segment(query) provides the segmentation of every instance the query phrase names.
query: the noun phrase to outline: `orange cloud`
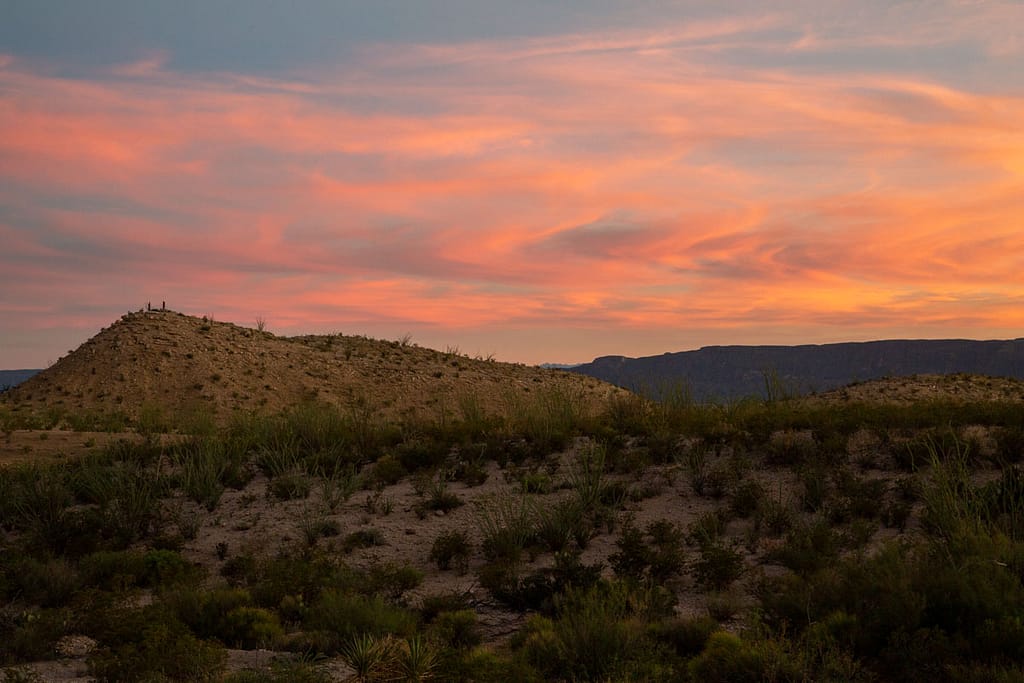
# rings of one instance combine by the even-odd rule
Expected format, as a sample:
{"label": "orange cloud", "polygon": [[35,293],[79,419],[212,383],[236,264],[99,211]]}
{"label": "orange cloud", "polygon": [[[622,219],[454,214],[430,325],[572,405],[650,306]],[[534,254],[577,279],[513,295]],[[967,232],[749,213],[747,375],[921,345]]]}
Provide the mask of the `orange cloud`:
{"label": "orange cloud", "polygon": [[[974,91],[907,75],[863,69],[836,75],[781,66],[745,67],[706,58],[740,46],[766,49],[783,20],[769,16],[672,28],[651,36],[636,31],[451,46],[413,46],[366,50],[358,67],[326,70],[296,80],[170,73],[162,55],[83,80],[61,77],[8,57],[0,62],[0,231],[5,247],[0,314],[25,325],[69,288],[88,306],[124,308],[143,296],[236,313],[242,322],[257,312],[292,328],[342,328],[347,323],[442,330],[614,329],[608,340],[670,327],[766,331],[819,329],[820,338],[913,330],[1005,332],[1024,321],[1024,131],[1024,95]],[[778,51],[813,52],[849,39],[812,34],[773,46]],[[434,76],[422,84],[424,62]]]}

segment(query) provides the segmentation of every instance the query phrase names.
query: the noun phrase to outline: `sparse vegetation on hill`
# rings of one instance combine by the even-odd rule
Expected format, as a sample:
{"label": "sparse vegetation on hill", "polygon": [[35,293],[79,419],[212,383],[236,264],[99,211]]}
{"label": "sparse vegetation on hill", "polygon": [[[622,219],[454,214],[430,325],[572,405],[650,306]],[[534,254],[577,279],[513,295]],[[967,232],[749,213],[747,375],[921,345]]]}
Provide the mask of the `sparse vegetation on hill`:
{"label": "sparse vegetation on hill", "polygon": [[339,334],[280,338],[268,332],[169,311],[129,313],[47,369],[1,395],[7,413],[17,410],[21,425],[39,428],[63,425],[77,430],[116,431],[145,422],[171,421],[155,427],[191,432],[195,422],[211,420],[224,425],[236,411],[275,413],[300,403],[314,401],[340,406],[351,411],[370,411],[395,420],[411,417],[447,419],[458,415],[472,401],[480,411],[497,411],[537,393],[558,389],[596,407],[613,388],[595,379],[564,372],[470,357],[451,350],[444,352],[418,347],[409,340],[387,341]]}
{"label": "sparse vegetation on hill", "polygon": [[[806,400],[697,404],[681,393],[658,403],[619,391],[589,402],[553,383],[496,404],[473,393],[450,411],[391,412],[309,398],[272,411],[233,411],[221,422],[195,421],[189,434],[170,405],[135,413],[131,431],[47,461],[32,459],[0,468],[0,662],[9,680],[60,680],[64,658],[96,680],[353,681],[849,681],[1020,680],[1024,672],[1021,618],[1024,607],[1024,404],[1016,397],[989,398],[987,378],[952,378],[958,392],[909,393],[899,402],[877,400],[898,394],[899,382]],[[19,404],[6,404],[3,420],[23,419]]]}

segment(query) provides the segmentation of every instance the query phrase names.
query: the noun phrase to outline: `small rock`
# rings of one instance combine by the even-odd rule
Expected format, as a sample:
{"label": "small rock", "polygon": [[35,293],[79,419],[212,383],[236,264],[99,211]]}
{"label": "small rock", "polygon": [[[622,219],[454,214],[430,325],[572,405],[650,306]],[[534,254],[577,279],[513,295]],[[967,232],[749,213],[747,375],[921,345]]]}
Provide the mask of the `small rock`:
{"label": "small rock", "polygon": [[93,651],[97,645],[97,641],[87,636],[81,635],[69,635],[63,637],[56,643],[55,648],[56,653],[62,657],[82,657],[87,655]]}

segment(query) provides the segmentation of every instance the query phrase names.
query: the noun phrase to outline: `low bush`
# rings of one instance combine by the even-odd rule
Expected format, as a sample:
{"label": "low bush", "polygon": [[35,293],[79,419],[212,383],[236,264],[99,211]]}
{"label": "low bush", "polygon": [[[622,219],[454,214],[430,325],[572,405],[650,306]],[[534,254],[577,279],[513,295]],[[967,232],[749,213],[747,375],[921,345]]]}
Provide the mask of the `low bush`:
{"label": "low bush", "polygon": [[709,590],[718,591],[726,589],[741,576],[746,567],[741,554],[735,549],[716,542],[704,545],[700,550],[700,557],[693,563],[693,571],[699,583]]}
{"label": "low bush", "polygon": [[282,500],[304,499],[308,497],[311,491],[312,486],[310,480],[305,474],[298,472],[288,472],[275,477],[268,482],[268,493],[275,498]]}
{"label": "low bush", "polygon": [[467,571],[472,549],[472,545],[466,535],[458,531],[448,531],[440,534],[436,537],[430,552],[429,559],[437,564],[438,568],[442,570],[448,570],[454,565],[461,574]]}
{"label": "low bush", "polygon": [[403,636],[413,635],[416,628],[416,616],[408,611],[390,604],[379,596],[366,596],[328,588],[310,608],[304,624],[306,630],[322,632],[326,638],[325,643],[329,653],[337,653],[354,637],[367,634],[377,636],[388,634]]}

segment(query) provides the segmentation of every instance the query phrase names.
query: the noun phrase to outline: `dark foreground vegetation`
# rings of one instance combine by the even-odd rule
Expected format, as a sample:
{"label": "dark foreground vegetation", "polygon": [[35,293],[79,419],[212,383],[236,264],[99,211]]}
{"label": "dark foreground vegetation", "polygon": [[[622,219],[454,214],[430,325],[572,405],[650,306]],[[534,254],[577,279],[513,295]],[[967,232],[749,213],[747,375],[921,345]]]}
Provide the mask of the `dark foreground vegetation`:
{"label": "dark foreground vegetation", "polygon": [[[447,414],[380,425],[363,406],[343,411],[310,403],[278,416],[241,415],[222,428],[194,419],[181,426],[151,410],[137,426],[140,437],[55,464],[19,464],[0,469],[0,663],[7,681],[34,680],[25,663],[53,658],[73,635],[95,643],[85,662],[97,680],[329,681],[323,663],[343,659],[358,681],[1022,681],[1024,676],[1024,417],[1020,402],[819,405],[777,400],[706,406],[670,397],[657,405],[634,397],[614,399],[599,416],[587,416],[572,396],[554,393],[511,401],[503,416],[485,414],[469,395]],[[480,485],[497,462],[511,484],[507,493],[476,503],[474,532],[437,533],[429,556],[417,565],[388,562],[356,568],[345,553],[378,542],[369,529],[343,536],[333,513],[358,491],[366,491],[367,511],[387,513],[386,487],[413,476],[424,516],[456,509],[465,502],[454,488]],[[186,556],[203,514],[215,514],[226,490],[245,489],[256,476],[265,478],[268,501],[316,500],[296,522],[297,538],[261,553],[222,552],[218,566],[202,566]],[[528,616],[511,637],[483,641],[477,601],[457,592],[408,597],[434,566],[444,572],[473,573],[493,605]],[[709,511],[688,524],[672,513],[640,523],[635,513],[667,487],[707,504]],[[268,648],[283,653],[269,669],[225,672],[226,649]],[[38,424],[10,410],[0,415],[4,431]],[[597,562],[586,553],[600,537],[612,539],[613,551]],[[700,593],[702,610],[681,610],[680,597]]]}

